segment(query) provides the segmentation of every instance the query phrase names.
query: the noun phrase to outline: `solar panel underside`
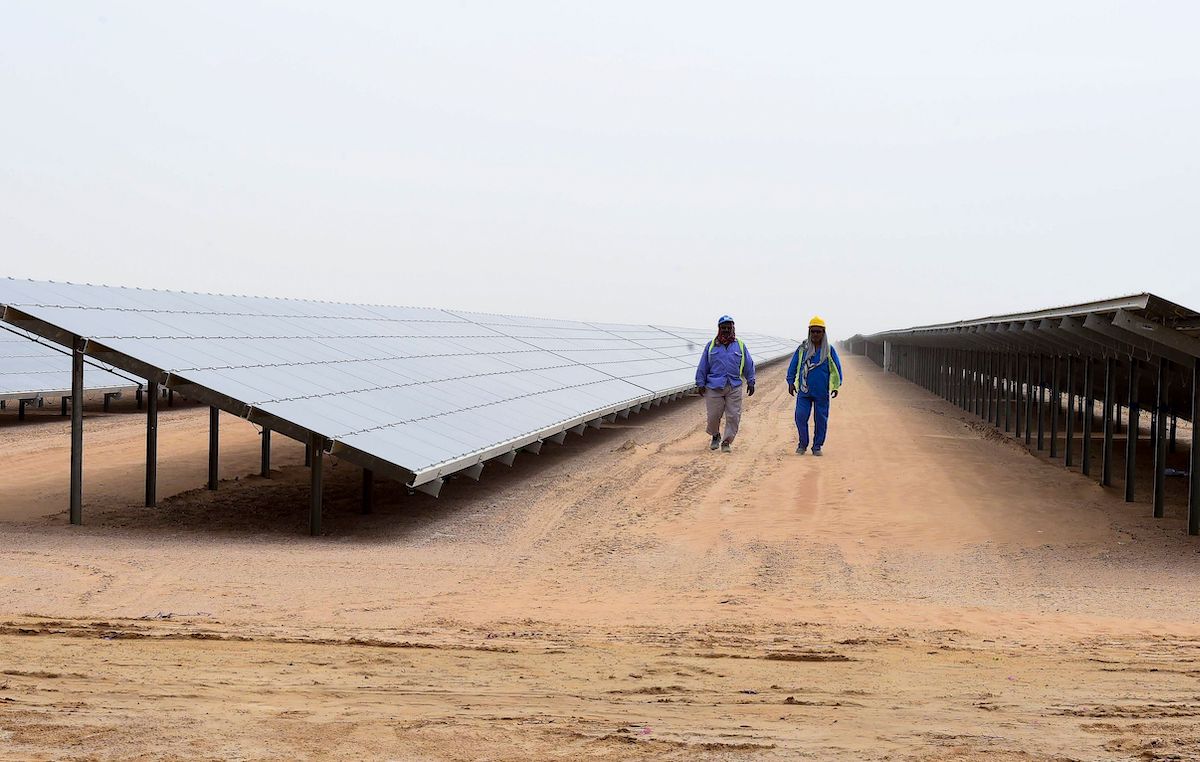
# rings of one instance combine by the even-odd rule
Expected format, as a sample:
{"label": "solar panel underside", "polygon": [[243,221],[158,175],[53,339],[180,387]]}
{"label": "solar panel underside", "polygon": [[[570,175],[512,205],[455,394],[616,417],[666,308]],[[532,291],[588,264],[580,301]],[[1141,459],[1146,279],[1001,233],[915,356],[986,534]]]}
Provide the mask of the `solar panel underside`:
{"label": "solar panel underside", "polygon": [[[168,382],[194,383],[322,436],[335,443],[335,452],[360,451],[410,472],[415,486],[604,415],[638,406],[691,387],[697,359],[713,332],[645,325],[590,323],[432,309],[173,292],[10,280],[0,281],[0,303],[164,371]],[[788,355],[796,346],[787,340],[750,334],[742,336],[757,363]]]}
{"label": "solar panel underside", "polygon": [[[31,399],[69,394],[71,389],[71,355],[62,349],[40,342],[31,335],[14,327],[0,330],[0,399]],[[84,366],[84,391],[119,391],[138,387],[138,382],[119,375],[89,359]]]}

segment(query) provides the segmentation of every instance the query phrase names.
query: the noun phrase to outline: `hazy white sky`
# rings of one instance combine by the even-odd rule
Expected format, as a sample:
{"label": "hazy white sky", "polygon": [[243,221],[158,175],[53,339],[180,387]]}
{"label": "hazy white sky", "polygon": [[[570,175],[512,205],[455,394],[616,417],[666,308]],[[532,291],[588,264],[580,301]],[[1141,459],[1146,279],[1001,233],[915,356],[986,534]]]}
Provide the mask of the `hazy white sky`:
{"label": "hazy white sky", "polygon": [[150,287],[453,307],[583,319],[704,326],[731,312],[742,330],[800,336],[812,312],[825,316],[833,336],[1087,300],[1147,289],[1200,308],[1200,5],[1190,2],[826,3],[279,3],[242,1],[223,3],[5,3],[0,10],[0,249],[5,275]]}

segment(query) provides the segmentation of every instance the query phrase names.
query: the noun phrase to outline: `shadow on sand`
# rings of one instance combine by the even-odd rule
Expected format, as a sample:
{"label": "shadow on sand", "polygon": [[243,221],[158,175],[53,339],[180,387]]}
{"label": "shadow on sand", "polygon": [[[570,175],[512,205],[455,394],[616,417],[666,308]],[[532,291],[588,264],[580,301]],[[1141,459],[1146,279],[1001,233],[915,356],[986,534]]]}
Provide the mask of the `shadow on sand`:
{"label": "shadow on sand", "polygon": [[[435,531],[439,525],[478,512],[504,511],[508,502],[523,500],[571,476],[573,468],[586,461],[586,457],[618,449],[639,431],[673,415],[694,415],[697,407],[687,401],[659,407],[596,430],[589,428],[583,436],[569,435],[562,446],[548,442],[538,455],[520,453],[511,468],[496,462],[488,463],[479,482],[461,476],[448,479],[438,498],[409,490],[403,483],[376,478],[373,511],[369,515],[361,513],[362,471],[355,465],[329,456],[325,457],[323,527],[326,539],[389,542]],[[117,506],[85,505],[86,527],[137,535],[159,535],[179,532],[236,535],[257,539],[320,541],[308,536],[309,469],[301,465],[273,470],[271,478],[249,475],[221,481],[216,492],[201,487],[161,499],[155,509],[132,504]]]}

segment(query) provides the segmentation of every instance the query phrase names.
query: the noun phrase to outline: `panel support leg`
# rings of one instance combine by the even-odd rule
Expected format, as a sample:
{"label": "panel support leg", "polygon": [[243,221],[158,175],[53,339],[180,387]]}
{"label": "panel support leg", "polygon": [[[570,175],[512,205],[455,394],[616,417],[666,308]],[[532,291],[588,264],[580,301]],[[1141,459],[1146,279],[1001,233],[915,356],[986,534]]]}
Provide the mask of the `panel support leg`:
{"label": "panel support leg", "polygon": [[1045,395],[1045,360],[1044,356],[1039,355],[1038,359],[1037,370],[1038,374],[1037,381],[1037,443],[1036,447],[1038,451],[1043,451],[1045,444],[1045,413],[1044,409]]}
{"label": "panel support leg", "polygon": [[264,478],[270,478],[271,439],[271,429],[264,427],[261,433],[260,475]]}
{"label": "panel support leg", "polygon": [[1162,518],[1164,514],[1164,502],[1166,443],[1165,418],[1166,406],[1167,360],[1159,357],[1157,376],[1154,442],[1154,448],[1152,494],[1153,514],[1154,518]]}
{"label": "panel support leg", "polygon": [[1001,352],[997,352],[994,366],[995,370],[995,377],[996,389],[994,395],[994,403],[995,409],[992,423],[997,428],[1002,427],[1003,401],[1003,394],[1004,372],[1003,368],[1004,354]]}
{"label": "panel support leg", "polygon": [[1059,454],[1057,436],[1058,438],[1059,421],[1061,401],[1059,382],[1059,358],[1056,354],[1051,360],[1050,425],[1050,449],[1049,456],[1056,459]]}
{"label": "panel support leg", "polygon": [[1128,424],[1126,434],[1127,439],[1125,453],[1125,493],[1124,498],[1126,502],[1133,502],[1135,498],[1136,474],[1136,457],[1140,423],[1140,405],[1138,397],[1139,375],[1139,362],[1131,357],[1129,362],[1128,381],[1129,386],[1127,399],[1128,411]]}
{"label": "panel support leg", "polygon": [[1033,376],[1033,355],[1027,355],[1026,360],[1026,385],[1025,408],[1025,445],[1029,447],[1032,443],[1033,413],[1033,399],[1034,395]]}
{"label": "panel support leg", "polygon": [[158,398],[158,383],[150,380],[148,384],[147,409],[146,451],[145,482],[145,507],[152,507],[156,505],[157,448]]}
{"label": "panel support leg", "polygon": [[324,441],[318,434],[310,434],[309,441],[307,446],[312,455],[312,467],[310,471],[310,536],[320,536],[322,532],[323,467]]}
{"label": "panel support leg", "polygon": [[1015,355],[1015,365],[1014,380],[1015,384],[1014,405],[1014,435],[1019,440],[1022,435],[1021,412],[1023,386],[1020,381],[1021,359],[1021,354]]}
{"label": "panel support leg", "polygon": [[1082,399],[1083,406],[1082,435],[1083,441],[1082,445],[1081,470],[1084,475],[1091,475],[1091,462],[1093,415],[1094,408],[1093,389],[1094,379],[1092,358],[1088,357],[1084,359],[1084,393]]}
{"label": "panel support leg", "polygon": [[209,441],[208,464],[208,478],[207,489],[216,491],[218,484],[219,425],[219,409],[210,405],[209,412]]}
{"label": "panel support leg", "polygon": [[1075,420],[1074,413],[1075,409],[1074,378],[1075,368],[1074,357],[1069,355],[1066,359],[1066,379],[1065,383],[1066,397],[1065,430],[1065,443],[1064,448],[1065,466],[1070,467],[1074,465],[1073,445],[1075,430]]}
{"label": "panel support leg", "polygon": [[1192,416],[1191,437],[1191,446],[1189,458],[1189,494],[1187,523],[1189,535],[1200,535],[1200,357],[1193,360],[1192,398],[1191,403]]}
{"label": "panel support leg", "polygon": [[1111,486],[1112,480],[1114,453],[1113,441],[1114,427],[1114,420],[1113,411],[1116,404],[1115,384],[1116,366],[1116,357],[1108,357],[1105,361],[1104,396],[1103,437],[1102,470],[1101,483],[1105,486]]}
{"label": "panel support leg", "polygon": [[69,513],[71,524],[78,525],[82,524],[82,471],[83,449],[83,407],[84,355],[85,340],[74,336],[72,356],[71,436],[71,450],[70,503]]}
{"label": "panel support leg", "polygon": [[1005,433],[1011,433],[1012,391],[1012,355],[1006,352],[1004,356],[1004,429]]}
{"label": "panel support leg", "polygon": [[986,421],[990,423],[991,419],[992,387],[992,369],[993,355],[989,351],[984,358],[984,369],[983,376],[984,384],[983,407],[983,413],[982,418]]}

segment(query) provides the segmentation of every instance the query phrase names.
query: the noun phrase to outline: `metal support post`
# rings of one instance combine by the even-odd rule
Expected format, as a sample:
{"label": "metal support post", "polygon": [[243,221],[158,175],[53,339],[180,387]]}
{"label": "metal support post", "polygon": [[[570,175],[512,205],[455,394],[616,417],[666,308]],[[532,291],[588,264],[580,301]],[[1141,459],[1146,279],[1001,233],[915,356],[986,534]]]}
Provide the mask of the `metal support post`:
{"label": "metal support post", "polygon": [[1193,362],[1192,394],[1191,407],[1192,414],[1191,443],[1189,458],[1189,493],[1187,522],[1189,535],[1200,535],[1200,358],[1195,358]]}
{"label": "metal support post", "polygon": [[1009,420],[1009,416],[1013,411],[1013,355],[1006,352],[1004,355],[1004,434],[1013,431],[1012,421]]}
{"label": "metal support post", "polygon": [[1026,360],[1026,386],[1025,409],[1025,444],[1029,447],[1032,443],[1032,439],[1034,408],[1034,396],[1035,392],[1033,380],[1033,354],[1028,354]]}
{"label": "metal support post", "polygon": [[1083,406],[1082,434],[1083,442],[1082,446],[1081,469],[1083,474],[1090,475],[1091,471],[1091,460],[1092,438],[1094,404],[1093,393],[1094,379],[1092,358],[1089,356],[1084,359],[1084,392],[1082,400]]}
{"label": "metal support post", "polygon": [[1116,357],[1106,357],[1105,362],[1104,396],[1103,436],[1102,471],[1101,483],[1105,486],[1111,486],[1112,480],[1114,453],[1113,441],[1114,427],[1114,421],[1113,410],[1116,403],[1115,383],[1116,367]]}
{"label": "metal support post", "polygon": [[960,396],[961,406],[963,410],[969,412],[970,378],[970,350],[963,350],[960,354],[962,361],[962,373],[960,389]]}
{"label": "metal support post", "polygon": [[319,536],[322,532],[323,467],[324,443],[322,438],[316,434],[310,434],[309,441],[306,446],[312,453],[312,467],[310,471],[310,535]]}
{"label": "metal support post", "polygon": [[1015,382],[1014,417],[1014,433],[1016,438],[1020,439],[1022,435],[1022,422],[1021,413],[1023,394],[1023,385],[1020,380],[1021,362],[1021,356],[1019,353],[1015,355],[1015,367],[1014,378]]}
{"label": "metal support post", "polygon": [[969,382],[970,388],[970,399],[968,412],[972,412],[977,416],[981,416],[981,410],[983,390],[983,353],[979,351],[971,351],[971,366]]}
{"label": "metal support post", "polygon": [[985,353],[984,376],[984,401],[983,416],[984,420],[990,422],[992,415],[993,391],[993,356],[991,352]]}
{"label": "metal support post", "polygon": [[1000,427],[1001,405],[1002,371],[1001,366],[1002,355],[998,352],[993,354],[992,372],[994,384],[992,399],[993,401],[993,408],[989,423],[997,427]]}
{"label": "metal support post", "polygon": [[944,349],[939,351],[940,357],[940,367],[939,394],[944,400],[948,400],[950,396],[948,391],[950,379],[950,366],[949,351]]}
{"label": "metal support post", "polygon": [[263,427],[261,434],[260,475],[265,478],[270,478],[271,440],[271,429]]}
{"label": "metal support post", "polygon": [[949,401],[953,400],[953,356],[954,354],[952,350],[944,350],[945,362],[945,369],[944,398]]}
{"label": "metal support post", "polygon": [[1070,467],[1074,465],[1073,445],[1075,429],[1075,425],[1074,360],[1074,356],[1068,355],[1066,359],[1066,381],[1065,385],[1066,393],[1065,438],[1064,452],[1065,458],[1065,466]]}
{"label": "metal support post", "polygon": [[1045,416],[1044,412],[1045,396],[1045,357],[1039,354],[1038,360],[1037,395],[1037,443],[1036,447],[1038,451],[1043,451],[1045,442]]}
{"label": "metal support post", "polygon": [[1125,453],[1125,491],[1124,498],[1127,503],[1135,501],[1136,471],[1136,457],[1137,447],[1140,431],[1140,405],[1138,397],[1139,375],[1139,362],[1134,358],[1130,356],[1128,371],[1128,394],[1127,398],[1128,412],[1128,420],[1127,437]]}
{"label": "metal support post", "polygon": [[219,442],[219,410],[214,406],[209,407],[209,441],[208,464],[208,478],[207,489],[216,490],[218,486],[218,464]]}
{"label": "metal support post", "polygon": [[1006,408],[1008,401],[1008,385],[1009,381],[1008,362],[1008,355],[1002,351],[997,354],[998,375],[997,382],[997,407],[995,419],[995,426],[999,428],[1003,427],[1006,416]]}
{"label": "metal support post", "polygon": [[154,507],[156,503],[157,451],[158,392],[158,382],[151,380],[148,384],[149,393],[147,401],[146,458],[145,473],[145,507]]}
{"label": "metal support post", "polygon": [[1061,400],[1058,382],[1059,372],[1059,358],[1056,354],[1051,360],[1050,425],[1050,448],[1049,457],[1054,458],[1058,457],[1058,441],[1057,441]]}
{"label": "metal support post", "polygon": [[964,350],[954,349],[955,364],[955,368],[953,376],[954,380],[954,384],[953,388],[954,394],[954,403],[961,408],[963,407],[963,393],[964,389],[963,378],[963,366],[962,359],[964,355]]}
{"label": "metal support post", "polygon": [[1157,376],[1155,417],[1153,473],[1152,490],[1153,517],[1158,518],[1164,517],[1164,493],[1165,481],[1166,437],[1164,416],[1167,404],[1166,390],[1167,378],[1167,358],[1159,358]]}
{"label": "metal support post", "polygon": [[70,507],[69,511],[70,523],[76,525],[82,524],[82,471],[83,449],[83,403],[84,349],[86,345],[84,339],[77,336],[73,339],[72,362],[71,431],[71,446]]}

